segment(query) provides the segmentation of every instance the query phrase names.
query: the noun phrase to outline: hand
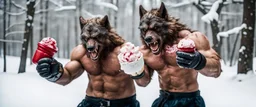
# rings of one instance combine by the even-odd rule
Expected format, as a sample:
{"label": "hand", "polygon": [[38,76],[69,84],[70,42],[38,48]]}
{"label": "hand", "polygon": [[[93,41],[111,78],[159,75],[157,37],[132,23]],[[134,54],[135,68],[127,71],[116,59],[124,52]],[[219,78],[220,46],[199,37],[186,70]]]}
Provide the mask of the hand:
{"label": "hand", "polygon": [[53,59],[49,58],[43,58],[39,60],[36,69],[40,76],[47,79],[48,80],[52,82],[56,82],[62,75],[63,69],[62,64],[60,63],[56,60],[52,58]]}
{"label": "hand", "polygon": [[191,68],[190,69],[200,70],[204,68],[206,64],[206,60],[205,56],[200,53],[197,51],[193,52],[195,53],[190,53],[179,51],[177,51],[176,54],[176,59],[177,65],[183,68],[189,68],[187,69]]}

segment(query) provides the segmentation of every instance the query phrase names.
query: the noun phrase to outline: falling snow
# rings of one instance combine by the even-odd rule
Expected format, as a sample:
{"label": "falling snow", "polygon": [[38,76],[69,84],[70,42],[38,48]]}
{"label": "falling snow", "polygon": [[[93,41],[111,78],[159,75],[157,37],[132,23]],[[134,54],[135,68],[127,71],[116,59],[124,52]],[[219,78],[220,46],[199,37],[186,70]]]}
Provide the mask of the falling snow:
{"label": "falling snow", "polygon": [[30,26],[32,24],[28,23],[27,22],[27,26]]}

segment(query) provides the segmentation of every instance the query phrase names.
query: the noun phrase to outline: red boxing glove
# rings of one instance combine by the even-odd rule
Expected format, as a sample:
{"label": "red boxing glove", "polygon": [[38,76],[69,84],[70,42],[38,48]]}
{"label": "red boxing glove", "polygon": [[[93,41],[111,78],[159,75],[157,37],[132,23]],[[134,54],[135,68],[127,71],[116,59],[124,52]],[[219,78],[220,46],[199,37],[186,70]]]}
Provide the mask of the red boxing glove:
{"label": "red boxing glove", "polygon": [[194,53],[195,51],[195,44],[193,40],[189,39],[184,39],[180,40],[180,42],[178,44],[178,50],[184,52],[190,53]]}
{"label": "red boxing glove", "polygon": [[41,41],[38,43],[38,46],[34,54],[32,61],[34,64],[38,64],[36,63],[42,58],[52,58],[54,54],[58,51],[57,44],[55,40],[52,38],[48,37],[46,38],[45,38]]}

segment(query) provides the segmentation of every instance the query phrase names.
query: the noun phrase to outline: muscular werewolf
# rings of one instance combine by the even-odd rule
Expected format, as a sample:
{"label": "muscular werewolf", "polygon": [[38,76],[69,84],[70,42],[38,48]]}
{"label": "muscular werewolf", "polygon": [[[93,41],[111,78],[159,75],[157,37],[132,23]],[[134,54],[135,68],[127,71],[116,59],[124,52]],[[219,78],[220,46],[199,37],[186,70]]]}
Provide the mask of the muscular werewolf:
{"label": "muscular werewolf", "polygon": [[78,106],[79,107],[140,107],[139,103],[136,99],[135,88],[133,80],[130,75],[126,74],[124,70],[120,70],[120,65],[119,61],[117,57],[119,53],[121,47],[125,41],[111,28],[107,15],[102,18],[96,17],[98,18],[85,19],[82,17],[80,17],[81,32],[81,39],[82,43],[74,48],[71,53],[71,57],[69,62],[63,67],[62,64],[55,59],[51,58],[44,58],[40,59],[37,66],[37,70],[40,75],[41,76],[52,82],[63,85],[67,85],[72,81],[77,78],[85,71],[87,72],[89,81],[86,91],[86,96]]}
{"label": "muscular werewolf", "polygon": [[[179,22],[180,21],[176,18],[168,15],[167,8],[166,10],[165,6],[163,2],[160,7],[160,8],[147,11],[141,5],[139,10],[140,16],[140,23],[139,27],[141,34],[140,36],[143,44],[140,49],[144,56],[145,68],[145,75],[140,79],[136,81],[140,86],[146,86],[150,81],[152,75],[155,70],[158,74],[158,77],[161,90],[160,91],[160,96],[153,102],[152,107],[206,107],[203,99],[200,95],[197,79],[198,73],[202,74],[209,77],[213,77],[217,78],[220,74],[221,68],[219,55],[211,48],[208,40],[205,35],[199,32],[195,32],[191,30],[185,25]],[[177,45],[181,39],[191,39],[195,44],[196,52],[190,53],[177,50]]]}

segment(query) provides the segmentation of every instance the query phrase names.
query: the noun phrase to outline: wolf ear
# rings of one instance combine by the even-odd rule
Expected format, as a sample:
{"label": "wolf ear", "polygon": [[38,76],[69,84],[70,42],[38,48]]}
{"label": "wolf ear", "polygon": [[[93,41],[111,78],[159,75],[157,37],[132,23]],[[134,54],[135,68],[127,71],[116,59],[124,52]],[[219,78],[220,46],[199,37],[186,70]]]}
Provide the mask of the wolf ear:
{"label": "wolf ear", "polygon": [[140,19],[141,19],[143,15],[147,13],[147,11],[142,7],[144,6],[140,5],[139,8]]}
{"label": "wolf ear", "polygon": [[106,15],[101,19],[100,24],[106,28],[109,29],[111,28],[110,25],[108,18],[108,16]]}
{"label": "wolf ear", "polygon": [[80,21],[80,24],[81,30],[87,22],[82,16],[79,17]]}
{"label": "wolf ear", "polygon": [[160,7],[158,11],[159,14],[161,18],[163,18],[167,20],[168,20],[168,13],[166,8],[163,2],[162,2]]}

